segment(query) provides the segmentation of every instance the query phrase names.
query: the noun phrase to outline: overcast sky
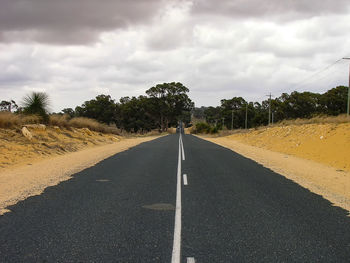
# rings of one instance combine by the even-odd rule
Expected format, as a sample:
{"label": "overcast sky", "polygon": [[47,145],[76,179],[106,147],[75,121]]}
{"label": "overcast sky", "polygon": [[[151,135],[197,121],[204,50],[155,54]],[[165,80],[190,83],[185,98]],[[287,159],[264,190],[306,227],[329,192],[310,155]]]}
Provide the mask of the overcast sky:
{"label": "overcast sky", "polygon": [[221,99],[241,96],[250,101],[263,101],[268,93],[278,96],[283,92],[304,91],[323,92],[338,85],[348,85],[349,61],[340,61],[323,72],[313,75],[343,57],[350,56],[350,2],[345,0],[168,0],[19,0],[0,0],[0,100],[14,99],[18,102],[30,91],[45,91],[50,95],[53,112],[68,107],[74,107],[100,94],[108,94],[117,100],[124,96],[144,95],[145,90],[158,83],[177,81],[181,82],[190,89],[190,95],[197,106],[219,105]]}

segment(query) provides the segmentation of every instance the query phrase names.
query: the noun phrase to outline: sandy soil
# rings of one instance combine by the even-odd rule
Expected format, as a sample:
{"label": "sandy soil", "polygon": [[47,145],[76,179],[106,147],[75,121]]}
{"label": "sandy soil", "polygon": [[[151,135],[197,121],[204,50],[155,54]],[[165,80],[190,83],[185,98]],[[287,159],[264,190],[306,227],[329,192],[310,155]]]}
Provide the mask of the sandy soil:
{"label": "sandy soil", "polygon": [[110,134],[104,134],[91,131],[87,129],[69,129],[71,130],[50,127],[43,130],[32,128],[28,128],[33,136],[34,137],[30,140],[24,137],[20,129],[0,129],[0,173],[5,169],[3,168],[21,166],[25,163],[29,165],[49,157],[62,155],[68,152],[74,152],[89,147],[108,144],[120,141],[122,138],[118,136]]}
{"label": "sandy soil", "polygon": [[114,135],[108,135],[96,133],[87,130],[63,131],[56,132],[52,130],[40,131],[31,131],[34,135],[34,141],[29,141],[17,132],[10,130],[1,130],[0,133],[0,202],[0,214],[8,212],[7,207],[27,198],[34,195],[38,195],[42,193],[46,187],[56,185],[61,182],[70,179],[72,174],[76,173],[97,163],[106,158],[144,142],[152,140],[160,136],[132,138],[128,139],[118,137]]}
{"label": "sandy soil", "polygon": [[252,130],[247,133],[240,133],[229,136],[228,138],[247,144],[277,152],[280,152],[314,161],[328,165],[340,170],[350,171],[350,123],[337,124],[334,123],[330,124],[319,124],[293,125],[278,127],[267,128],[256,130]]}
{"label": "sandy soil", "polygon": [[213,138],[203,137],[205,139],[230,149],[246,157],[254,160],[268,168],[294,181],[313,192],[322,196],[329,200],[336,205],[350,211],[350,124],[311,124],[307,125],[280,127],[276,127],[236,134],[224,137]]}

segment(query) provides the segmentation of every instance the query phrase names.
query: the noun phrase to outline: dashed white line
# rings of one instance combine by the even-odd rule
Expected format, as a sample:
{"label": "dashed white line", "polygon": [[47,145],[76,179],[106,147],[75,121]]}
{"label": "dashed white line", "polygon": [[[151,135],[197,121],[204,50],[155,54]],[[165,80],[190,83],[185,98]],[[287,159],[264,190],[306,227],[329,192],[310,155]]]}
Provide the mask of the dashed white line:
{"label": "dashed white line", "polygon": [[182,160],[185,161],[185,156],[183,142],[181,132],[180,134],[180,141],[182,153]]}
{"label": "dashed white line", "polygon": [[171,262],[174,263],[180,263],[181,257],[181,204],[181,136],[179,139],[178,165],[177,170],[177,181],[176,202],[175,218],[174,231],[174,235],[173,244],[172,257]]}
{"label": "dashed white line", "polygon": [[183,181],[184,185],[188,185],[187,176],[187,174],[183,174]]}
{"label": "dashed white line", "polygon": [[195,259],[192,257],[187,257],[187,263],[195,263]]}

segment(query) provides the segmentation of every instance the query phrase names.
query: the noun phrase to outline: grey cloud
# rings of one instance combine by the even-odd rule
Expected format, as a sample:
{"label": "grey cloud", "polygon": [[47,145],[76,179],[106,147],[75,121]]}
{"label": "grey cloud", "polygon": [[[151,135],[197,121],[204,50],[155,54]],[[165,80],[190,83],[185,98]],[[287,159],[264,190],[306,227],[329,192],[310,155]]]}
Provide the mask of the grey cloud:
{"label": "grey cloud", "polygon": [[[269,91],[276,95],[294,90],[325,91],[337,85],[348,84],[348,62],[343,62],[320,81],[316,79],[304,86],[296,86],[297,83],[346,54],[350,45],[349,39],[346,34],[349,30],[349,16],[344,14],[321,15],[310,19],[295,19],[286,23],[266,21],[264,17],[250,19],[247,15],[233,19],[236,11],[233,7],[229,8],[229,1],[222,0],[216,3],[217,7],[208,1],[212,6],[210,10],[199,10],[197,5],[186,7],[171,6],[161,10],[159,15],[153,9],[145,16],[138,17],[128,14],[119,12],[120,21],[110,25],[110,12],[107,12],[106,21],[95,23],[104,12],[100,9],[88,15],[96,20],[86,22],[69,20],[55,24],[48,19],[39,22],[31,23],[9,18],[16,22],[5,24],[0,23],[0,41],[26,40],[56,43],[87,43],[83,41],[95,41],[99,34],[111,28],[111,32],[102,34],[95,45],[75,46],[62,46],[25,43],[0,44],[0,94],[6,99],[14,98],[17,102],[30,90],[38,89],[47,91],[52,98],[54,111],[58,111],[65,107],[74,107],[106,90],[117,101],[121,96],[134,96],[143,94],[146,89],[158,83],[174,81],[180,81],[190,88],[192,98],[198,105],[217,105],[221,99],[240,95],[249,100],[261,101]],[[251,11],[251,16],[274,14],[284,15],[287,9],[271,10],[258,7],[265,12]],[[308,16],[323,12],[339,12],[333,8],[321,11],[317,7],[315,12],[309,12]],[[164,3],[160,1],[151,1],[157,9]],[[138,26],[123,28],[132,23],[142,23]],[[289,9],[293,13],[299,12],[299,7]],[[205,12],[219,16],[199,15]],[[3,12],[0,0],[0,21]],[[271,0],[267,0],[262,3],[276,3]],[[146,19],[152,19],[152,23],[146,24]],[[109,8],[114,4],[109,1]]]}
{"label": "grey cloud", "polygon": [[58,1],[44,0],[0,0],[0,41],[10,42],[17,41],[21,42],[26,41],[34,41],[48,43],[79,44],[83,44],[94,41],[100,32],[111,31],[120,28],[124,28],[129,25],[146,22],[154,16],[164,4],[165,0],[102,0],[98,1],[92,0],[62,0]]}
{"label": "grey cloud", "polygon": [[192,12],[199,14],[214,14],[238,17],[257,17],[275,15],[282,19],[287,19],[293,17],[307,16],[307,17],[333,13],[346,13],[349,9],[349,1],[347,0],[302,0],[223,0],[217,1],[201,0],[193,0]]}
{"label": "grey cloud", "polygon": [[185,19],[182,21],[172,21],[168,23],[164,23],[161,25],[156,27],[150,32],[146,38],[146,44],[149,49],[161,51],[168,51],[176,49],[182,46],[190,43],[193,36],[193,25]]}
{"label": "grey cloud", "polygon": [[[152,34],[146,39],[147,43],[147,47],[154,50],[163,51],[167,51],[175,49],[180,47],[186,43],[192,37],[191,32],[188,28],[184,27],[178,28],[173,27],[171,28],[167,28],[161,31]],[[176,34],[173,33],[176,32]]]}

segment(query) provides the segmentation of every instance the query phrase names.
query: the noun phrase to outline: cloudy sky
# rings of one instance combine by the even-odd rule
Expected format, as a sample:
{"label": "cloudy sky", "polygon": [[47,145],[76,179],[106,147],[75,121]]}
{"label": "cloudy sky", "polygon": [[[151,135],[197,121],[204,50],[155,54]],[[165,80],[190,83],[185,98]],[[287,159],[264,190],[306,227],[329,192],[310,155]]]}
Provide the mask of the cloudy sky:
{"label": "cloudy sky", "polygon": [[109,94],[118,101],[120,97],[143,95],[147,89],[158,83],[180,81],[190,89],[190,96],[198,106],[218,105],[221,99],[241,96],[248,100],[263,101],[269,93],[279,96],[282,92],[303,91],[323,92],[338,85],[347,85],[349,61],[339,61],[329,68],[336,61],[350,54],[350,2],[345,0],[168,0],[17,0],[0,0],[0,100],[14,99],[19,103],[24,95],[32,91],[45,91],[50,95],[53,112],[68,107],[74,107],[100,94]]}

